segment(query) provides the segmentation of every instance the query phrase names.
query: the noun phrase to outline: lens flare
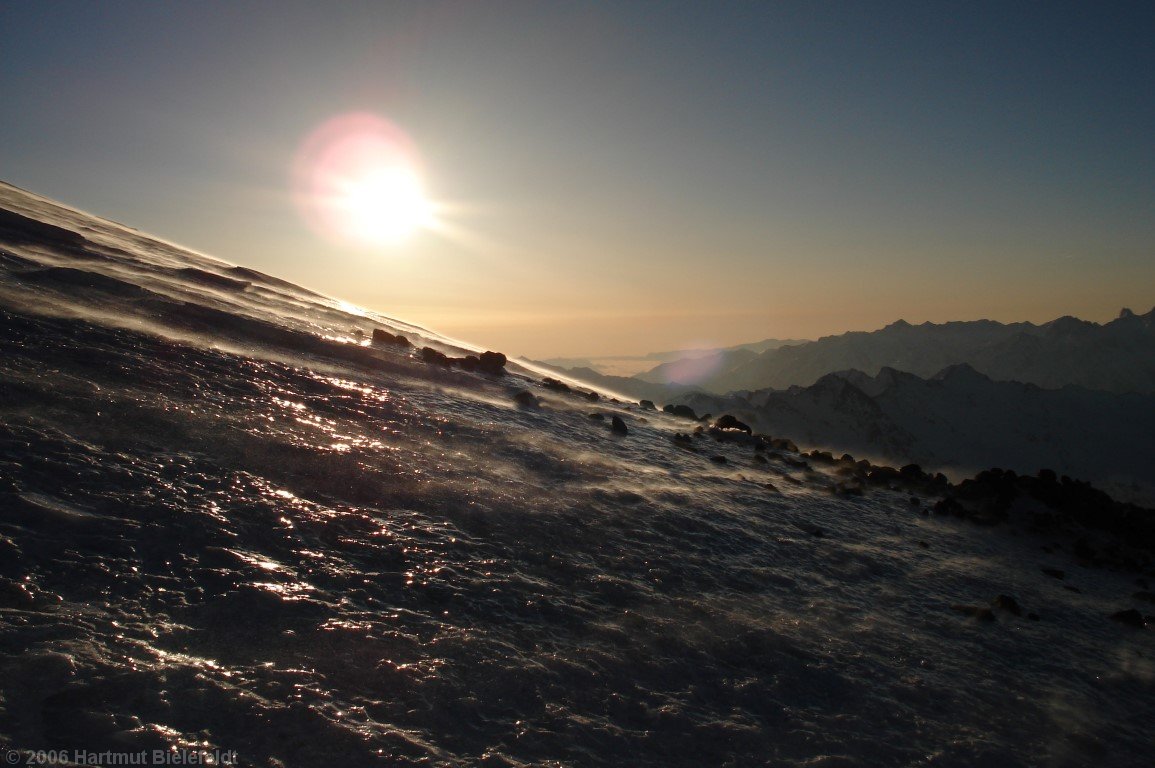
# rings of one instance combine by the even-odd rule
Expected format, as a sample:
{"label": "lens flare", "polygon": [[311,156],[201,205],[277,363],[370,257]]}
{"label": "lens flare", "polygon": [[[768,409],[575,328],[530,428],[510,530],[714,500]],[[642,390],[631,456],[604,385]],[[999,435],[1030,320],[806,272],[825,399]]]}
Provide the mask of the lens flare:
{"label": "lens flare", "polygon": [[294,199],[306,222],[321,235],[339,242],[372,246],[396,244],[421,229],[434,225],[434,207],[426,195],[422,182],[419,158],[413,143],[401,129],[384,118],[368,113],[352,113],[333,118],[318,127],[302,144],[294,163],[293,176]]}

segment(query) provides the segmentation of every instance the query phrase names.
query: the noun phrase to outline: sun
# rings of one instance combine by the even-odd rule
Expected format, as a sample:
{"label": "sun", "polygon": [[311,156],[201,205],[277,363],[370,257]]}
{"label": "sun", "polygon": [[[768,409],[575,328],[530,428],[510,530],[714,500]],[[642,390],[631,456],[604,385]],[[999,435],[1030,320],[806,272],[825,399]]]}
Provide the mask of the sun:
{"label": "sun", "polygon": [[426,195],[420,180],[412,170],[401,167],[384,167],[368,170],[362,174],[346,180],[341,184],[333,205],[337,220],[343,222],[345,233],[353,239],[372,244],[389,244],[399,242],[420,229],[430,226],[433,221],[433,207]]}
{"label": "sun", "polygon": [[296,156],[293,171],[293,191],[295,200],[306,222],[319,234],[334,242],[363,247],[395,246],[424,229],[438,229],[436,207],[426,193],[421,172],[422,166],[416,147],[406,133],[387,119],[368,113],[349,113],[328,120],[306,138]]}

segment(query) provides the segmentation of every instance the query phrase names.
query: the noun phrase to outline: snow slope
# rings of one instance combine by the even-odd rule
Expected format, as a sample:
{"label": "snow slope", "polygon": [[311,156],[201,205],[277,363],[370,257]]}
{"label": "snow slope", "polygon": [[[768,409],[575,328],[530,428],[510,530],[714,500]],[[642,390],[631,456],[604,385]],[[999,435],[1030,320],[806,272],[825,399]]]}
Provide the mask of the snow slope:
{"label": "snow slope", "polygon": [[[989,529],[952,516],[923,515],[936,496],[881,484],[854,498],[832,494],[833,470],[803,466],[795,454],[694,438],[688,448],[669,439],[688,422],[621,403],[546,388],[531,370],[493,375],[428,364],[412,349],[363,341],[377,327],[457,355],[453,342],[418,328],[358,310],[253,271],[224,264],[7,187],[1,191],[0,272],[0,740],[6,748],[130,752],[143,749],[232,750],[249,766],[809,766],[1134,765],[1147,759],[1155,704],[1155,647],[1151,633],[1107,618],[1119,609],[1149,609],[1150,553],[1136,553],[1139,570],[1116,569],[1083,556],[1104,534],[1063,528],[1032,534],[1013,522]],[[980,610],[999,594],[1013,595],[1022,612]],[[541,399],[538,407],[518,407],[512,398],[525,389]],[[623,419],[629,434],[612,434],[610,415]]]}

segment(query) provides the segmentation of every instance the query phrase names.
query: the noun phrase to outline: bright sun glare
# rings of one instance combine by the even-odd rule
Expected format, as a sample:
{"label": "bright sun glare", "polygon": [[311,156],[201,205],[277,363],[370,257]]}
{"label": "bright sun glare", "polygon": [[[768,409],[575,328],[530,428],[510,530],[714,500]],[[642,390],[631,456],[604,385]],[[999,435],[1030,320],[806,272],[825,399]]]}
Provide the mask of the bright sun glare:
{"label": "bright sun glare", "polygon": [[311,134],[302,145],[294,165],[294,195],[305,219],[318,233],[340,242],[372,246],[397,244],[418,231],[436,226],[435,207],[427,196],[422,182],[419,159],[413,143],[401,129],[383,118],[367,113],[352,113],[331,119]]}
{"label": "bright sun glare", "polygon": [[388,243],[395,242],[432,223],[432,207],[416,174],[398,166],[367,170],[363,175],[346,180],[333,205],[346,220],[348,233],[357,239],[372,243]]}

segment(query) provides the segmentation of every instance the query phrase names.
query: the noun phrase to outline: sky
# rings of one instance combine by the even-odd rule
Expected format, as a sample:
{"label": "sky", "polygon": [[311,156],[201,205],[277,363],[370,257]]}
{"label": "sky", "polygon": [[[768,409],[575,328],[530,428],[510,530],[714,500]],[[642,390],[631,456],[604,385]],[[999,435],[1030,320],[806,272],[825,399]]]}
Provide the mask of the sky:
{"label": "sky", "polygon": [[[627,354],[869,330],[902,318],[910,322],[978,319],[1046,321],[1067,314],[1103,322],[1125,306],[1144,312],[1155,303],[1155,6],[1141,2],[749,2],[162,2],[5,1],[0,8],[0,179],[240,265],[253,267],[348,301],[507,353],[537,357]],[[301,203],[300,167],[318,130],[351,115],[372,116],[401,134],[432,208],[430,225],[387,244],[346,238],[320,228]]]}

